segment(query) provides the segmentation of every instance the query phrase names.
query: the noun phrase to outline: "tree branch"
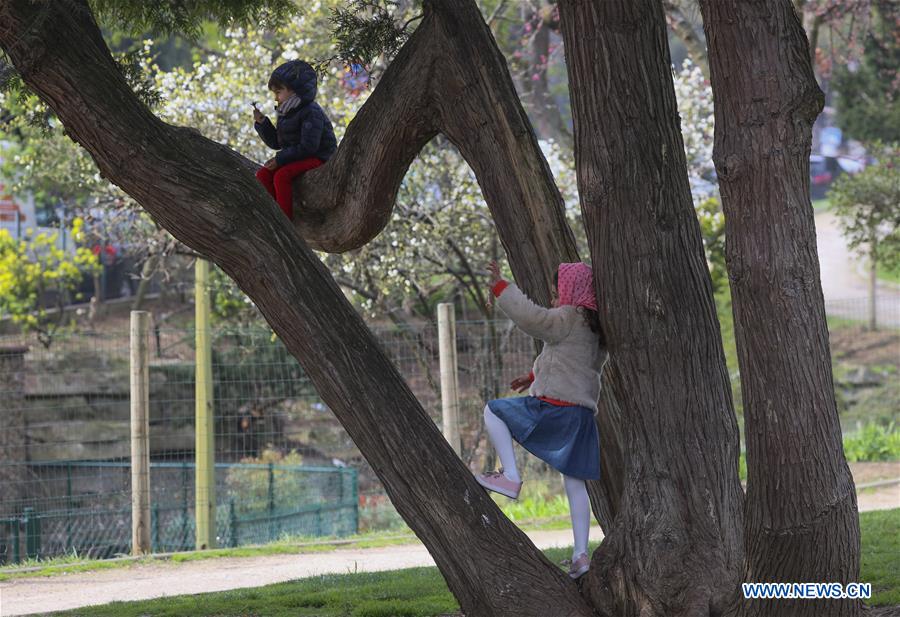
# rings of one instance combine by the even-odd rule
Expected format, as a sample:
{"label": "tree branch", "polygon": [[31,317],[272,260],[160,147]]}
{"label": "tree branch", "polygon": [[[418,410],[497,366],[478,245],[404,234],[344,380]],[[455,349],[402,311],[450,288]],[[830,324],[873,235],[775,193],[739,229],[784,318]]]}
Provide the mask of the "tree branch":
{"label": "tree branch", "polygon": [[[378,475],[399,512],[426,545],[466,614],[488,617],[495,615],[587,617],[591,612],[570,581],[501,512],[458,459],[322,263],[296,233],[255,178],[247,159],[191,130],[164,124],[138,101],[114,63],[86,3],[33,3],[28,0],[0,2],[0,43],[27,82],[57,114],[71,136],[89,151],[103,174],[118,184],[179,240],[213,260],[249,296],[310,377],[319,392]],[[398,184],[416,151],[436,132],[439,119],[479,176],[505,244],[514,251],[513,265],[542,298],[553,268],[565,256],[574,255],[574,242],[565,222],[559,197],[487,28],[472,1],[448,0],[439,4],[426,3],[426,16],[353,122],[334,160],[303,179],[304,198],[326,213],[324,241],[348,238],[327,225],[339,209],[357,241],[372,231],[372,221],[387,221]],[[437,81],[432,62],[441,57],[440,90],[420,87]],[[301,230],[318,210],[300,207]],[[48,16],[39,27],[29,28],[40,11]],[[511,174],[496,173],[508,161]],[[481,130],[472,130],[473,117],[479,119]],[[480,61],[474,68],[470,59],[477,51]]]}

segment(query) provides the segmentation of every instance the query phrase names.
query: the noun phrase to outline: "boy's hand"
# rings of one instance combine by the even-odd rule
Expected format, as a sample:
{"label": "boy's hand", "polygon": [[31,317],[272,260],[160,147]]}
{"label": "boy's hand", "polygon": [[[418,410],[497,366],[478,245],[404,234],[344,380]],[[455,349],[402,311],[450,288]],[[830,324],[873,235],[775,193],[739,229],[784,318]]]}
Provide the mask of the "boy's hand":
{"label": "boy's hand", "polygon": [[511,389],[520,393],[529,388],[529,387],[532,382],[529,375],[514,378],[510,384]]}
{"label": "boy's hand", "polygon": [[279,167],[275,158],[272,158],[270,159],[264,163],[264,167],[265,167],[270,170],[274,171]]}
{"label": "boy's hand", "polygon": [[253,110],[253,115],[255,123],[260,123],[264,121],[266,117],[258,108],[254,107]]}

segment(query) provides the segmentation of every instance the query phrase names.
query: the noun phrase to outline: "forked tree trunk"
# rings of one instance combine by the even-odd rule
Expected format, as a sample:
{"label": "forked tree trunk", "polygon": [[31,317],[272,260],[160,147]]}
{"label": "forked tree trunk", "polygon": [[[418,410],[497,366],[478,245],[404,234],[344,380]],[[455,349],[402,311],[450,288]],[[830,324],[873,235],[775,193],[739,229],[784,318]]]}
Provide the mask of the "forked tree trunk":
{"label": "forked tree trunk", "polygon": [[[822,107],[823,97],[815,81],[804,30],[789,0],[700,0],[710,51],[711,80],[715,101],[715,161],[723,201],[726,229],[726,259],[731,287],[736,342],[741,375],[747,440],[746,557],[745,582],[858,582],[860,542],[855,486],[843,454],[841,432],[835,401],[813,213],[809,195],[809,162],[812,124]],[[823,600],[743,601],[739,615],[804,617],[859,615],[859,601]]]}
{"label": "forked tree trunk", "polygon": [[[253,299],[271,326],[306,370],[318,390],[380,478],[398,511],[427,547],[466,614],[481,617],[497,615],[545,617],[590,615],[590,610],[569,578],[535,549],[529,539],[505,518],[455,455],[323,265],[290,226],[251,173],[249,161],[192,130],[164,125],[137,100],[112,60],[86,2],[44,3],[15,0],[0,3],[0,43],[26,82],[56,112],[69,134],[89,151],[103,174],[137,200],[159,224],[188,246],[211,258]],[[449,117],[447,130],[473,166],[481,185],[492,208],[514,268],[537,297],[547,297],[546,283],[557,261],[575,256],[555,190],[518,101],[507,94],[511,82],[489,39],[478,38],[478,28],[486,28],[473,3],[444,3],[444,13],[430,8],[406,50],[398,56],[371,97],[376,109],[390,72],[407,77],[412,63],[421,73],[418,85],[440,78],[452,81],[443,92],[467,95],[436,107]],[[333,205],[344,202],[343,213],[369,220],[366,206],[391,208],[395,187],[415,152],[392,141],[392,133],[420,141],[436,130],[430,118],[418,117],[424,128],[402,123],[385,127],[380,118],[361,112],[335,158],[317,174],[319,180],[350,166],[350,174],[323,188],[304,176],[303,188]],[[453,45],[472,44],[466,51],[483,60],[463,73],[461,60],[448,66],[416,65],[415,49],[427,55],[430,46],[451,45],[442,52],[453,53]],[[398,105],[421,99],[413,81],[392,95]],[[361,172],[372,173],[362,183],[353,181]]]}
{"label": "forked tree trunk", "polygon": [[717,316],[698,223],[690,195],[667,43],[665,18],[659,0],[559,0],[574,118],[579,192],[591,249],[601,317],[615,361],[607,369],[621,408],[624,431],[625,474],[619,511],[610,531],[593,558],[587,591],[593,605],[608,615],[677,617],[721,614],[735,597],[742,559],[742,494],[738,477],[739,438]]}

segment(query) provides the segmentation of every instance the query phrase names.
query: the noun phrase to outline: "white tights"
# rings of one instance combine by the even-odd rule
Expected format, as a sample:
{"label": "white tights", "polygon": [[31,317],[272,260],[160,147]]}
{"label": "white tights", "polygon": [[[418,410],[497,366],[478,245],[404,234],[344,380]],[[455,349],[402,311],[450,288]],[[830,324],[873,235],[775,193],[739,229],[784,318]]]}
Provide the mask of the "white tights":
{"label": "white tights", "polygon": [[[570,513],[574,538],[573,560],[588,550],[589,530],[591,513],[590,504],[585,481],[568,476],[563,475],[564,484],[570,508]],[[487,432],[500,460],[504,474],[507,478],[515,482],[521,482],[516,463],[512,437],[507,425],[490,410],[487,404],[484,409],[484,419]]]}

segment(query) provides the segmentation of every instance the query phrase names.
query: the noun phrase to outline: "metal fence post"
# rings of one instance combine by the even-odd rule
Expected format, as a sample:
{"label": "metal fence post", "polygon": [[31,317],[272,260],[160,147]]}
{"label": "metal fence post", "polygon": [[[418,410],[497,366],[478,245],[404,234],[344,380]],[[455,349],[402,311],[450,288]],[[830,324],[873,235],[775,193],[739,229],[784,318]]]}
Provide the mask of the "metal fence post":
{"label": "metal fence post", "polygon": [[232,497],[229,501],[229,509],[230,545],[233,548],[238,546],[238,521],[236,513],[234,498]]}
{"label": "metal fence post", "polygon": [[181,519],[182,523],[181,528],[181,532],[178,545],[180,550],[184,550],[188,548],[188,532],[187,528],[188,522],[188,491],[187,474],[188,465],[186,462],[182,462],[182,514]]}
{"label": "metal fence post", "polygon": [[26,555],[28,559],[35,559],[39,558],[41,541],[40,518],[34,514],[34,507],[24,507],[23,521],[25,525],[26,541]]}
{"label": "metal fence post", "polygon": [[21,540],[20,535],[20,526],[21,522],[19,519],[15,519],[12,523],[13,535],[13,563],[19,563],[21,559],[21,549],[20,544]]}
{"label": "metal fence post", "polygon": [[274,477],[273,464],[271,461],[268,465],[268,495],[269,539],[270,541],[274,539]]}
{"label": "metal fence post", "polygon": [[351,468],[351,481],[353,504],[353,521],[352,532],[354,535],[359,533],[359,508],[358,485],[358,471]]}
{"label": "metal fence post", "polygon": [[159,517],[159,504],[154,503],[151,515],[151,524],[153,532],[151,536],[151,550],[155,551],[159,550],[161,542],[160,538]]}
{"label": "metal fence post", "polygon": [[453,303],[439,303],[437,309],[438,313],[439,355],[441,387],[442,413],[442,432],[458,456],[461,449],[459,430],[459,408],[458,385],[457,353],[454,307]]}
{"label": "metal fence post", "polygon": [[66,528],[67,540],[66,549],[67,549],[73,546],[72,530],[72,518],[73,503],[72,488],[71,465],[71,461],[68,461],[66,465],[67,485],[66,519]]}
{"label": "metal fence post", "polygon": [[132,555],[146,554],[152,551],[151,536],[150,502],[149,393],[149,349],[148,345],[149,325],[149,313],[145,311],[131,311],[130,343],[131,375],[130,399],[131,419],[132,543]]}

